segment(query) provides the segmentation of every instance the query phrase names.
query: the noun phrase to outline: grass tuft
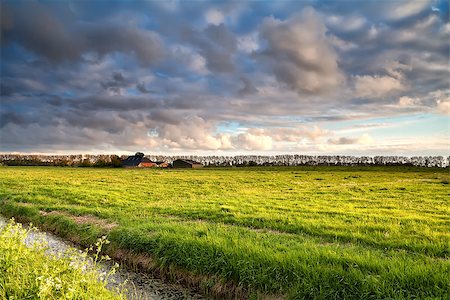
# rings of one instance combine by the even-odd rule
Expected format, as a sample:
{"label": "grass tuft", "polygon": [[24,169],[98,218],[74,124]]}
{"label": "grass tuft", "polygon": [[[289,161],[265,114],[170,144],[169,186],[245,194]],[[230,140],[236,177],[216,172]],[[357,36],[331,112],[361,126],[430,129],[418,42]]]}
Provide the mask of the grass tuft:
{"label": "grass tuft", "polygon": [[36,230],[32,227],[24,229],[21,224],[15,222],[13,218],[4,227],[0,228],[0,299],[125,299],[123,292],[119,286],[114,292],[105,288],[110,276],[114,273],[117,267],[112,269],[109,273],[101,273],[98,268],[98,264],[107,257],[101,255],[102,246],[108,242],[105,238],[100,239],[95,245],[94,261],[91,265],[87,259],[87,252],[79,253],[73,249],[63,255],[50,252],[47,243],[43,240],[36,240],[27,245],[24,240],[31,232]]}

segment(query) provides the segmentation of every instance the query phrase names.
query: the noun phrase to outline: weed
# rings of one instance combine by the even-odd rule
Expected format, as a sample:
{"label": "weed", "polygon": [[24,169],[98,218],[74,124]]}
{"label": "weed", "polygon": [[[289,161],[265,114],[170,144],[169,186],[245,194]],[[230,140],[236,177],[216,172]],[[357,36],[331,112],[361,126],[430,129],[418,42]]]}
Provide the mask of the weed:
{"label": "weed", "polygon": [[125,299],[123,292],[119,287],[113,292],[106,289],[109,278],[117,269],[117,265],[108,272],[99,272],[99,263],[107,258],[101,255],[102,246],[107,243],[106,237],[101,239],[95,244],[96,250],[93,263],[89,263],[87,252],[80,253],[72,249],[63,254],[50,253],[48,244],[42,239],[34,241],[31,245],[26,245],[25,240],[31,231],[36,231],[33,227],[25,228],[13,219],[0,229],[0,299],[7,299]]}

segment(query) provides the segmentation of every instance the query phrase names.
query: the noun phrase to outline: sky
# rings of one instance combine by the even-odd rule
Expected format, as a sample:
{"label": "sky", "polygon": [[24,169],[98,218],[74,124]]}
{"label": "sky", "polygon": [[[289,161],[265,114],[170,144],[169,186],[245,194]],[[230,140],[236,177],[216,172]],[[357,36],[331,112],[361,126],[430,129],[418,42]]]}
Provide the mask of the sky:
{"label": "sky", "polygon": [[360,155],[450,155],[450,85],[449,46],[450,30],[448,1],[434,0],[406,1],[331,1],[325,0],[295,1],[0,1],[1,21],[1,52],[0,153],[124,153],[218,155],[257,154]]}

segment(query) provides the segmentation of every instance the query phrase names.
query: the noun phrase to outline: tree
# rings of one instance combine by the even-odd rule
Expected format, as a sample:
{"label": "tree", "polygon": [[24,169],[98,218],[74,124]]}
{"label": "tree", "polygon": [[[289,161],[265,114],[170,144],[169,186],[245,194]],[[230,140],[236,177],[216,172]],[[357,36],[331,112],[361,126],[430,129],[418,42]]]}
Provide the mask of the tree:
{"label": "tree", "polygon": [[111,167],[115,168],[120,167],[122,167],[122,163],[120,159],[117,155],[112,155],[111,158]]}

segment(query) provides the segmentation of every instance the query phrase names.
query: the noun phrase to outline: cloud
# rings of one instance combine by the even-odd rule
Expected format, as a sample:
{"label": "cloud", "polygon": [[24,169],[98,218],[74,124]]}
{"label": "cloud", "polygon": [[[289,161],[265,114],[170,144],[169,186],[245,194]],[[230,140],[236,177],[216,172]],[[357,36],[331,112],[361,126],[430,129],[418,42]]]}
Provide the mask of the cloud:
{"label": "cloud", "polygon": [[435,99],[438,113],[446,115],[450,115],[450,94],[449,90],[445,91],[438,90],[431,93],[430,94],[431,97]]}
{"label": "cloud", "polygon": [[230,149],[232,148],[230,136],[226,134],[214,134],[215,127],[213,123],[209,122],[198,116],[192,116],[188,117],[185,117],[175,124],[163,123],[156,126],[151,130],[158,136],[151,139],[160,147],[166,147],[178,149],[204,149],[209,150]]}
{"label": "cloud", "polygon": [[366,25],[366,19],[360,16],[346,16],[332,15],[330,16],[325,16],[325,22],[326,22],[328,26],[336,28],[338,30],[348,32],[360,30],[362,27]]}
{"label": "cloud", "polygon": [[249,150],[268,150],[272,149],[274,141],[271,136],[267,135],[264,129],[258,128],[250,128],[243,132],[232,138],[236,148],[240,149]]}
{"label": "cloud", "polygon": [[114,72],[112,75],[112,80],[108,80],[100,82],[100,84],[105,90],[109,90],[110,91],[114,94],[118,95],[122,94],[121,89],[126,87],[130,85],[129,84],[125,78],[123,76],[121,72]]}
{"label": "cloud", "polygon": [[241,96],[245,96],[245,95],[258,93],[258,90],[253,84],[247,77],[241,77],[241,81],[242,80],[244,86],[238,91],[238,94]]}
{"label": "cloud", "polygon": [[139,61],[145,65],[153,65],[161,61],[164,56],[165,51],[162,41],[157,33],[149,30],[140,29],[133,26],[125,26],[113,22],[104,24],[87,23],[80,25],[78,29],[80,34],[80,42],[77,46],[85,46],[79,50],[80,54],[85,52],[94,51],[101,55],[116,51],[136,56]]}
{"label": "cloud", "polygon": [[330,134],[331,133],[318,127],[308,128],[305,125],[300,127],[281,127],[259,128],[247,128],[242,132],[235,135],[231,135],[231,141],[234,149],[254,150],[252,151],[260,150],[265,151],[272,150],[281,143],[292,145],[289,147],[295,147],[296,144],[304,140],[315,142],[319,139]]}
{"label": "cloud", "polygon": [[389,76],[380,76],[376,75],[372,76],[366,75],[361,76],[355,76],[355,94],[357,97],[370,98],[376,98],[383,97],[391,93],[405,90],[405,87],[401,81],[397,78]]}
{"label": "cloud", "polygon": [[322,129],[317,126],[310,128],[304,126],[295,128],[282,128],[278,127],[266,128],[244,128],[235,132],[217,132],[217,122],[207,121],[201,117],[193,115],[188,117],[182,118],[168,114],[163,111],[159,114],[151,116],[155,126],[151,129],[152,143],[158,146],[154,147],[165,147],[179,149],[227,150],[267,151],[273,149],[277,143],[286,143],[294,145],[300,141],[306,139],[310,141],[315,141],[331,133]]}
{"label": "cloud", "polygon": [[253,130],[243,133],[239,134],[235,139],[235,143],[239,149],[252,150],[268,150],[272,149],[273,145],[273,141],[271,137],[263,134],[263,131]]}
{"label": "cloud", "polygon": [[316,141],[320,138],[330,135],[330,131],[322,129],[316,125],[310,127],[305,126],[291,127],[281,127],[269,128],[264,130],[265,134],[270,136],[274,141],[289,142],[298,142],[303,139],[308,139],[312,141]]}
{"label": "cloud", "polygon": [[400,63],[396,61],[386,63],[385,70],[386,75],[358,75],[354,77],[355,96],[365,98],[381,98],[407,89],[405,82],[404,70],[412,70],[409,66]]}
{"label": "cloud", "polygon": [[300,13],[284,21],[279,20],[272,17],[264,19],[260,32],[261,39],[267,44],[265,49],[260,52],[260,59],[270,67],[279,81],[301,94],[322,94],[330,91],[340,86],[344,80],[344,76],[338,66],[338,58],[326,36],[326,28],[312,8],[306,8]]}
{"label": "cloud", "polygon": [[207,68],[207,63],[205,57],[196,52],[191,48],[185,46],[177,45],[171,49],[171,56],[172,62],[177,62],[175,67],[179,68],[180,67],[184,67],[190,71],[195,72],[199,74],[204,75],[208,74],[209,72]]}
{"label": "cloud", "polygon": [[438,112],[442,113],[440,114],[449,115],[450,117],[450,99],[446,99],[448,100],[438,100],[437,102],[437,106]]}
{"label": "cloud", "polygon": [[341,51],[347,51],[355,49],[359,47],[354,43],[341,39],[334,35],[329,35],[328,38],[329,39],[331,44],[337,49]]}
{"label": "cloud", "polygon": [[164,47],[158,34],[152,31],[140,29],[132,25],[116,23],[112,21],[99,23],[85,22],[79,22],[67,24],[55,15],[48,6],[37,2],[27,1],[7,8],[11,11],[11,26],[2,27],[2,35],[8,36],[8,40],[17,42],[36,54],[40,55],[55,63],[62,63],[66,61],[74,61],[80,59],[84,53],[94,52],[102,56],[116,51],[136,56],[143,65],[152,65],[161,60],[164,55]]}
{"label": "cloud", "polygon": [[416,106],[421,104],[421,102],[419,98],[412,98],[407,96],[403,96],[399,98],[398,105],[401,107],[407,107]]}
{"label": "cloud", "polygon": [[258,50],[260,46],[259,47],[258,39],[256,34],[248,34],[250,35],[241,36],[237,38],[238,44],[238,49],[246,53],[251,53]]}
{"label": "cloud", "polygon": [[346,137],[342,137],[335,139],[328,139],[328,144],[337,145],[369,145],[374,143],[373,138],[367,133],[355,138]]}
{"label": "cloud", "polygon": [[0,128],[2,128],[5,126],[9,123],[18,125],[22,126],[27,124],[28,123],[24,116],[22,115],[20,115],[15,112],[2,112],[0,115]]}
{"label": "cloud", "polygon": [[4,6],[8,12],[9,26],[2,27],[2,36],[6,36],[8,41],[15,41],[20,43],[30,50],[40,55],[42,55],[54,61],[62,61],[65,59],[75,59],[79,57],[79,43],[78,39],[65,30],[64,23],[53,15],[45,6],[33,1],[31,2],[17,4],[18,6],[11,7],[7,5]]}
{"label": "cloud", "polygon": [[217,25],[211,24],[201,31],[195,30],[191,28],[186,28],[183,35],[185,41],[194,46],[202,57],[206,60],[206,66],[211,72],[226,73],[232,72],[236,69],[233,60],[233,56],[237,49],[237,39],[228,29],[223,23]]}
{"label": "cloud", "polygon": [[418,14],[422,12],[426,9],[431,9],[432,0],[424,0],[416,1],[418,0],[411,1],[406,0],[402,1],[396,1],[386,6],[386,18],[393,20],[398,20],[410,17]]}
{"label": "cloud", "polygon": [[143,82],[141,82],[137,84],[136,87],[141,93],[146,94],[151,93],[151,91],[147,89],[147,88]]}
{"label": "cloud", "polygon": [[139,96],[123,96],[119,94],[104,94],[100,95],[81,97],[75,100],[67,99],[63,104],[73,109],[84,111],[94,111],[92,112],[101,111],[134,111],[139,110],[144,111],[150,109],[161,107],[162,103],[156,98],[151,98],[147,96],[143,95]]}
{"label": "cloud", "polygon": [[219,25],[224,22],[225,18],[223,14],[223,13],[216,9],[209,9],[205,14],[205,18],[208,23],[211,24],[215,25]]}

